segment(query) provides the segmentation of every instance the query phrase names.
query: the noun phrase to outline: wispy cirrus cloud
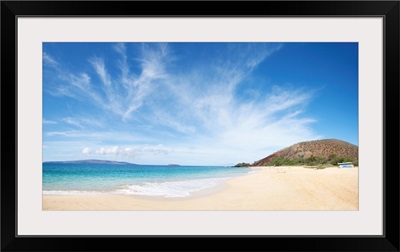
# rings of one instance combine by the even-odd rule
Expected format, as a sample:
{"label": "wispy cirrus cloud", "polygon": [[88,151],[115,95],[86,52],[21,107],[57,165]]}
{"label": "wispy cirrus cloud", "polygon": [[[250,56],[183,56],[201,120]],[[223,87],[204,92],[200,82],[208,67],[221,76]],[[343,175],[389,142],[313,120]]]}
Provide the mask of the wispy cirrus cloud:
{"label": "wispy cirrus cloud", "polygon": [[[61,66],[57,67],[57,74],[62,81],[62,84],[52,87],[49,91],[50,94],[56,96],[67,96],[76,99],[87,100],[99,107],[120,116],[124,120],[129,119],[132,113],[141,106],[144,100],[156,86],[156,82],[166,77],[165,65],[168,61],[167,57],[168,53],[167,46],[163,44],[150,46],[143,45],[141,57],[135,60],[141,67],[139,73],[131,73],[127,60],[126,50],[124,44],[119,44],[114,47],[120,56],[119,65],[121,72],[121,79],[116,78],[108,73],[105,60],[100,57],[94,57],[88,60],[92,66],[100,82],[98,84],[93,75],[89,76],[88,72],[72,73]],[[44,61],[56,62],[48,53],[44,53]]]}
{"label": "wispy cirrus cloud", "polygon": [[59,63],[51,56],[47,53],[45,52],[44,51],[42,55],[43,59],[43,63],[49,66],[54,67],[58,67],[59,65]]}
{"label": "wispy cirrus cloud", "polygon": [[[101,113],[111,113],[120,120],[100,123],[102,127],[110,127],[109,131],[89,131],[97,123],[66,115],[62,121],[71,126],[75,126],[74,130],[67,129],[45,132],[47,137],[83,138],[92,140],[97,139],[98,143],[81,147],[80,153],[89,156],[107,155],[127,158],[148,157],[147,163],[152,163],[151,155],[162,153],[172,159],[187,160],[196,163],[217,161],[223,158],[232,162],[244,161],[249,162],[259,159],[269,152],[299,141],[320,138],[310,126],[316,119],[303,116],[308,104],[316,94],[314,90],[286,85],[272,85],[265,82],[248,87],[249,79],[270,56],[283,48],[281,44],[253,43],[239,44],[227,43],[226,50],[207,57],[207,62],[198,65],[195,58],[190,60],[178,54],[165,43],[135,44],[136,50],[134,56],[130,56],[127,45],[122,43],[112,45],[116,57],[114,61],[98,56],[91,57],[86,61],[93,71],[73,72],[63,69],[60,63],[57,68],[58,76],[63,82],[52,90],[51,95],[69,97],[82,102],[89,102]],[[168,144],[169,148],[150,145],[130,145],[129,141],[147,143],[162,142]],[[189,68],[174,69],[174,62],[179,65],[191,64]],[[118,63],[112,67],[113,61]],[[245,157],[238,154],[246,153]],[[247,98],[242,98],[245,93]]]}
{"label": "wispy cirrus cloud", "polygon": [[135,134],[134,132],[119,131],[115,131],[111,129],[99,131],[92,129],[84,128],[86,129],[74,128],[76,129],[71,129],[56,131],[47,131],[43,133],[46,138],[46,142],[51,142],[49,141],[61,143],[63,141],[69,142],[74,141],[78,141],[83,142],[85,141],[93,143],[110,144],[128,144],[133,142],[148,143],[152,143],[157,142],[157,139],[154,140],[151,136]]}
{"label": "wispy cirrus cloud", "polygon": [[107,88],[111,86],[112,85],[111,78],[106,69],[103,58],[95,57],[89,61],[93,66],[96,72],[100,78],[102,82]]}
{"label": "wispy cirrus cloud", "polygon": [[70,117],[66,117],[66,118],[61,119],[66,123],[70,125],[72,125],[80,128],[84,128],[78,121]]}
{"label": "wispy cirrus cloud", "polygon": [[42,122],[44,124],[57,124],[57,122],[52,120],[43,119]]}
{"label": "wispy cirrus cloud", "polygon": [[69,117],[64,117],[60,119],[56,120],[51,120],[43,119],[41,123],[51,125],[61,124],[65,124],[79,128],[81,129],[88,128],[92,129],[97,128],[104,128],[105,124],[104,120],[102,120],[94,118],[87,116],[77,116],[71,117],[67,116]]}

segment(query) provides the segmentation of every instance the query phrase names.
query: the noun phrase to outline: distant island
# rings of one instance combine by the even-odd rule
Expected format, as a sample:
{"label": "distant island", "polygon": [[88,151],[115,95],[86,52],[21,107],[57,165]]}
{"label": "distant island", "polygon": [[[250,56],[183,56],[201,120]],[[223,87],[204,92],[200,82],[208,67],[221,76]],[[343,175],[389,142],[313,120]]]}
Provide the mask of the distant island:
{"label": "distant island", "polygon": [[123,162],[106,160],[101,160],[92,159],[88,160],[83,160],[65,161],[47,161],[42,163],[45,164],[85,164],[103,164],[120,165],[138,165],[136,164],[135,164],[127,162]]}
{"label": "distant island", "polygon": [[168,166],[181,166],[178,164],[168,164]]}
{"label": "distant island", "polygon": [[278,151],[266,157],[254,162],[253,164],[241,162],[233,167],[266,166],[281,166],[285,165],[290,166],[300,166],[305,165],[309,166],[326,165],[324,166],[333,165],[343,162],[352,162],[354,166],[358,166],[358,146],[352,144],[338,139],[322,139],[324,140],[319,140],[300,142]]}

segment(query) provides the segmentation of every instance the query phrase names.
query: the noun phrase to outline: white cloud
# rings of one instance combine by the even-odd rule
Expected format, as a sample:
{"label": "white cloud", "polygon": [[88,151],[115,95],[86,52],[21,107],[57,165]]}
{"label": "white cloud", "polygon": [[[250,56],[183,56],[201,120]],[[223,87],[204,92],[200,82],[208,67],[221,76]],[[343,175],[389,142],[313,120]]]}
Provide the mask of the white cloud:
{"label": "white cloud", "polygon": [[72,135],[76,132],[70,131],[52,131],[44,133],[47,135],[45,136],[51,136],[49,137],[56,136],[65,136],[67,137]]}
{"label": "white cloud", "polygon": [[113,156],[128,157],[133,158],[148,154],[155,155],[159,155],[163,154],[165,155],[174,151],[170,148],[169,148],[158,145],[153,146],[149,145],[143,145],[141,146],[122,146],[102,147],[97,149],[92,152],[93,154],[107,156]]}
{"label": "white cloud", "polygon": [[129,90],[129,86],[132,85],[135,78],[130,72],[129,67],[127,52],[126,45],[123,43],[117,43],[114,47],[115,51],[119,54],[120,58],[118,61],[118,66],[121,72],[120,82]]}
{"label": "white cloud", "polygon": [[[113,46],[119,57],[118,61],[119,75],[111,75],[106,68],[106,61],[98,57],[91,58],[90,62],[94,68],[98,78],[91,76],[87,73],[74,73],[62,74],[62,78],[68,85],[58,86],[58,94],[89,101],[100,109],[118,115],[124,123],[133,122],[148,129],[149,135],[134,131],[113,129],[106,132],[82,130],[97,125],[95,121],[91,123],[90,119],[65,117],[64,122],[77,127],[82,131],[60,131],[46,132],[48,137],[59,137],[95,139],[100,142],[90,147],[81,147],[82,154],[101,155],[113,157],[140,158],[144,163],[148,163],[184,160],[188,164],[214,164],[256,161],[276,150],[297,142],[321,138],[309,127],[316,119],[304,116],[305,108],[315,94],[313,91],[284,86],[275,86],[270,93],[261,93],[256,90],[246,93],[250,99],[243,100],[241,90],[246,90],[246,78],[265,60],[272,54],[281,49],[280,45],[270,46],[266,44],[259,46],[251,44],[244,50],[237,50],[236,45],[230,46],[231,54],[225,58],[218,58],[206,65],[183,73],[175,74],[169,70],[168,65],[173,57],[167,44],[151,44],[142,44],[140,57],[129,61],[127,46],[123,43]],[[169,147],[153,145],[136,145],[141,140],[151,142],[162,140],[170,143]],[[145,106],[145,113],[134,113]],[[100,80],[101,86],[95,83],[96,79]],[[132,62],[139,64],[132,68]],[[101,127],[103,122],[96,122]],[[134,130],[139,127],[135,124]]]}
{"label": "white cloud", "polygon": [[42,122],[44,124],[57,124],[57,122],[55,121],[43,119]]}
{"label": "white cloud", "polygon": [[127,143],[140,142],[150,142],[153,140],[151,137],[144,135],[138,135],[133,132],[117,131],[107,130],[109,131],[99,131],[80,129],[74,129],[76,130],[54,131],[49,131],[44,133],[44,136],[53,138],[57,137],[57,139],[61,138],[65,140],[64,142],[67,144],[73,139],[76,140],[87,141],[95,141],[98,143],[104,143],[115,142],[123,144]]}
{"label": "white cloud", "polygon": [[58,96],[66,96],[84,101],[89,101],[102,109],[113,112],[115,114],[120,116],[122,120],[127,120],[131,117],[132,113],[142,106],[144,101],[157,86],[157,82],[167,77],[165,66],[168,61],[168,47],[166,44],[156,45],[143,45],[141,58],[135,59],[141,67],[140,72],[132,73],[129,65],[125,44],[118,44],[114,47],[120,57],[119,62],[119,67],[121,71],[121,78],[119,79],[112,76],[107,71],[104,59],[99,57],[94,57],[89,60],[100,80],[103,85],[93,88],[95,79],[91,78],[88,73],[71,73],[59,66],[56,71],[58,76],[64,83],[51,87],[47,90],[51,95]]}
{"label": "white cloud", "polygon": [[[76,116],[74,117],[65,117],[61,119],[61,121],[70,125],[72,125],[82,129],[87,128],[93,129],[96,128],[100,128],[104,127],[104,123],[103,120],[98,119],[90,117],[91,116]],[[58,123],[52,121],[49,123]]]}
{"label": "white cloud", "polygon": [[45,64],[52,67],[57,67],[59,64],[54,58],[47,53],[45,52],[44,51],[42,55],[44,64]]}
{"label": "white cloud", "polygon": [[106,87],[110,87],[112,83],[111,84],[111,79],[109,74],[107,72],[103,59],[98,57],[94,57],[94,58],[90,60],[90,62],[93,66],[96,72],[99,76],[102,82]]}
{"label": "white cloud", "polygon": [[86,155],[90,154],[91,150],[89,147],[85,147],[82,151],[83,156],[84,155]]}
{"label": "white cloud", "polygon": [[66,117],[66,118],[61,119],[66,123],[70,125],[72,125],[80,128],[84,128],[79,121],[76,120],[70,117]]}
{"label": "white cloud", "polygon": [[92,127],[97,127],[101,128],[104,127],[104,122],[101,120],[93,118],[87,116],[85,117],[80,117],[76,120],[78,120],[83,124],[88,126],[89,127],[94,128]]}

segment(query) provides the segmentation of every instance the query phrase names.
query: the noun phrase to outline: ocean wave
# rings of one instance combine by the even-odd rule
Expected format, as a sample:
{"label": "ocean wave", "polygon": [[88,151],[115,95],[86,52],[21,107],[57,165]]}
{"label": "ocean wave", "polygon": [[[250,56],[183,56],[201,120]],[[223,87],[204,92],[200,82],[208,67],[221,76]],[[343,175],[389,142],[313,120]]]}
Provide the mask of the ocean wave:
{"label": "ocean wave", "polygon": [[159,196],[169,198],[178,198],[187,197],[191,195],[195,192],[205,189],[214,187],[220,183],[229,178],[211,178],[207,179],[197,179],[176,181],[158,182],[148,182],[140,184],[123,185],[116,189],[96,191],[94,190],[90,191],[86,190],[49,190],[43,191],[43,195],[68,195],[91,194],[116,194],[131,195],[154,196]]}
{"label": "ocean wave", "polygon": [[227,178],[214,178],[212,179],[200,179],[192,180],[174,181],[155,183],[146,183],[139,185],[125,185],[124,188],[118,189],[113,192],[116,194],[134,195],[153,196],[160,196],[168,198],[175,198],[188,197],[193,193],[198,191],[216,186],[220,182]]}

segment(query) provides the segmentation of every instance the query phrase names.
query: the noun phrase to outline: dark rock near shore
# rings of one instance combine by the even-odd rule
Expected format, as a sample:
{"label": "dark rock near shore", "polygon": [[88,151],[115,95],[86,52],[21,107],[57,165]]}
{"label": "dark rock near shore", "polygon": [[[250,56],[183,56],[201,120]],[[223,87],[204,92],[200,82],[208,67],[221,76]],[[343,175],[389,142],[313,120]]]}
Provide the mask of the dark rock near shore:
{"label": "dark rock near shore", "polygon": [[239,163],[234,166],[235,167],[249,167],[250,165],[251,164],[247,163],[241,162],[243,163]]}

